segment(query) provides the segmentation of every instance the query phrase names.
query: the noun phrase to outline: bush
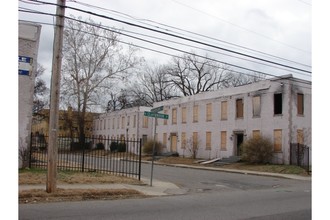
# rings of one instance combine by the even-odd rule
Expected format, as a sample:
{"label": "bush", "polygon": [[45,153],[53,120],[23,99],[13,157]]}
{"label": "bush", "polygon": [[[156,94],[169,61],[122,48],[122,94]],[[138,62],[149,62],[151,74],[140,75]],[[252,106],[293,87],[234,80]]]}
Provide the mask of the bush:
{"label": "bush", "polygon": [[[154,142],[153,140],[149,140],[145,143],[144,144],[142,149],[143,153],[148,154],[152,154],[153,150],[153,146]],[[155,155],[157,155],[161,153],[162,147],[162,143],[157,141],[155,143]]]}
{"label": "bush", "polygon": [[113,152],[117,151],[118,149],[118,143],[116,142],[111,142],[110,147],[110,151]]}
{"label": "bush", "polygon": [[101,143],[97,143],[96,145],[96,149],[99,150],[104,150],[105,148],[104,149],[104,144],[100,142]]}
{"label": "bush", "polygon": [[270,163],[273,155],[273,145],[270,139],[263,137],[259,136],[259,137],[250,138],[242,143],[241,147],[242,151],[242,161],[245,161],[251,163],[256,163],[263,164]]}
{"label": "bush", "polygon": [[118,152],[126,152],[126,143],[119,143],[118,146]]}

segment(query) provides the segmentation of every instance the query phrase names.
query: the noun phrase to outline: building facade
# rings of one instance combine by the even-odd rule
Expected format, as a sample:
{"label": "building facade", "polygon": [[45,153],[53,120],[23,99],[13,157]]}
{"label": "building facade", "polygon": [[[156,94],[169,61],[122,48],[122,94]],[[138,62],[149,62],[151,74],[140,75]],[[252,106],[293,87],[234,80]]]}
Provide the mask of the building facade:
{"label": "building facade", "polygon": [[164,113],[169,115],[169,120],[158,119],[156,134],[156,138],[165,146],[164,151],[171,152],[177,152],[183,156],[191,156],[194,149],[197,149],[196,153],[198,158],[210,159],[217,158],[224,158],[241,154],[240,144],[249,137],[259,135],[270,138],[274,144],[274,154],[273,163],[288,164],[290,160],[290,143],[298,143],[305,144],[311,147],[311,82],[294,78],[290,75],[279,78],[261,81],[248,85],[208,92],[186,97],[154,103],[154,107],[164,106]]}
{"label": "building facade", "polygon": [[[19,35],[18,68],[19,98],[18,96],[19,104],[19,113],[18,117],[19,127],[19,138],[18,142],[20,152],[26,150],[30,145],[30,136],[31,132],[32,116],[33,98],[34,88],[35,72],[37,65],[38,50],[40,38],[41,26],[35,23],[19,21]],[[22,158],[20,158],[19,167],[23,166],[22,165]]]}
{"label": "building facade", "polygon": [[[105,139],[128,140],[138,140],[142,139],[143,144],[148,139],[152,139],[153,123],[152,118],[144,116],[144,111],[150,111],[151,107],[136,107],[132,108],[116,111],[110,112],[102,114],[94,118],[93,133],[94,137],[99,137]],[[108,150],[109,145],[104,147]]]}

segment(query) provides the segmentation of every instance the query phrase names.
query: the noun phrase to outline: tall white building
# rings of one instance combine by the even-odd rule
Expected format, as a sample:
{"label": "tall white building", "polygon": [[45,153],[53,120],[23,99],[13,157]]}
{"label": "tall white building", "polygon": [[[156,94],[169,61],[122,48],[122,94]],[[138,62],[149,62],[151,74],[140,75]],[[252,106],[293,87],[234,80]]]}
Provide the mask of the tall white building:
{"label": "tall white building", "polygon": [[[41,25],[29,22],[19,21],[19,40],[18,63],[18,68],[19,98],[18,96],[19,102],[19,150],[27,149],[30,145],[30,138],[32,122],[33,96],[34,91],[35,71],[37,67],[37,62],[39,42],[40,39]],[[22,167],[22,161],[19,161],[19,166]]]}
{"label": "tall white building", "polygon": [[261,135],[270,138],[274,143],[274,163],[288,164],[290,159],[290,143],[303,143],[311,147],[311,82],[293,78],[292,75],[288,75],[243,86],[202,93],[192,96],[185,97],[154,103],[154,107],[164,106],[164,113],[169,115],[169,120],[158,119],[157,132],[157,139],[165,145],[164,151],[178,152],[181,155],[191,156],[192,145],[198,146],[197,157],[206,159],[221,158],[238,155],[240,155],[240,144],[247,138],[254,135]]}

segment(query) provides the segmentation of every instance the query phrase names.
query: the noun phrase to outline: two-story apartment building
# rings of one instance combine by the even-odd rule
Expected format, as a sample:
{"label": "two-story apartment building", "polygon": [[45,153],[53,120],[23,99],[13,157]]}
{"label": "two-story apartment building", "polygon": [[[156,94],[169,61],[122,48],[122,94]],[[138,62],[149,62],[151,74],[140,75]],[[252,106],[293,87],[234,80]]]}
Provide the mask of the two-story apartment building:
{"label": "two-story apartment building", "polygon": [[240,155],[240,144],[247,138],[251,136],[260,135],[270,138],[274,144],[274,163],[289,164],[290,143],[303,143],[311,147],[311,82],[294,78],[290,75],[272,79],[260,81],[252,84],[203,93],[192,96],[185,97],[154,103],[154,107],[164,106],[164,113],[169,115],[169,120],[158,119],[156,134],[157,140],[162,142],[165,146],[164,151],[168,151],[177,152],[181,155],[191,156],[191,150],[193,146],[198,148],[197,157],[207,159],[228,157],[235,155]]}
{"label": "two-story apartment building", "polygon": [[[142,142],[145,142],[148,138],[152,138],[152,124],[153,122],[151,118],[144,116],[144,111],[150,111],[151,107],[135,107],[133,108],[126,109],[105,113],[100,115],[94,118],[93,133],[94,137],[99,137],[104,139],[129,140],[138,140],[142,139]],[[105,146],[107,150],[110,146]]]}

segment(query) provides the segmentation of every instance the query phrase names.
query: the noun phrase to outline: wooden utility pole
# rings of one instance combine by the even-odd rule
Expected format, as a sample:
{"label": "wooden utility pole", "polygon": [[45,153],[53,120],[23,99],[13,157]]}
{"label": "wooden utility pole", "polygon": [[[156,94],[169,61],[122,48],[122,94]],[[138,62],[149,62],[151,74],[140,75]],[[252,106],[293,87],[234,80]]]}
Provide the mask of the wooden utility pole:
{"label": "wooden utility pole", "polygon": [[56,19],[56,25],[54,34],[53,53],[52,67],[51,86],[50,106],[49,125],[49,132],[48,155],[48,163],[46,191],[49,193],[53,193],[56,189],[57,167],[57,153],[58,149],[57,144],[58,130],[59,108],[60,83],[61,75],[62,53],[64,22],[65,8],[66,0],[57,0]]}

